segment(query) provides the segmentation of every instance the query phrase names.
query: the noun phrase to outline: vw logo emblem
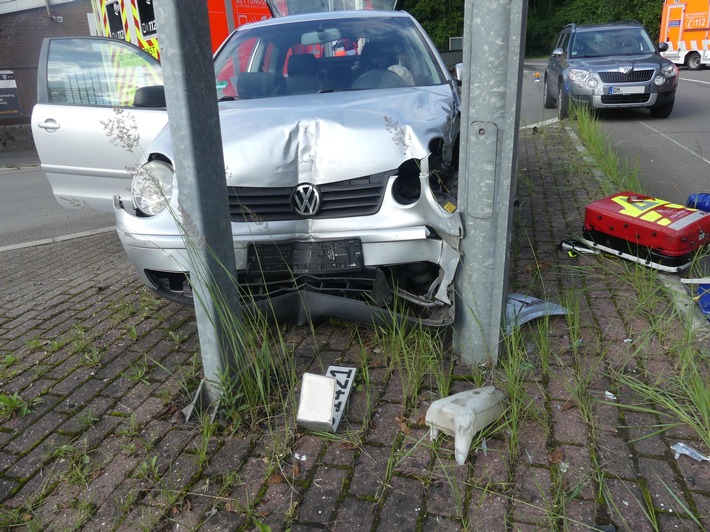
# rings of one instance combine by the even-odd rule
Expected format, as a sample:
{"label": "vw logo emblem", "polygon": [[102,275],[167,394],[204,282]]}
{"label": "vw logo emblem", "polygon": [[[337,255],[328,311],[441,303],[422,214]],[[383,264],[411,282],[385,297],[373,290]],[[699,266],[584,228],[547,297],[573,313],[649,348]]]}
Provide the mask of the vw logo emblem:
{"label": "vw logo emblem", "polygon": [[316,187],[310,184],[301,184],[295,188],[291,196],[291,206],[294,212],[299,215],[304,217],[313,216],[319,211],[320,205],[320,194],[316,188]]}

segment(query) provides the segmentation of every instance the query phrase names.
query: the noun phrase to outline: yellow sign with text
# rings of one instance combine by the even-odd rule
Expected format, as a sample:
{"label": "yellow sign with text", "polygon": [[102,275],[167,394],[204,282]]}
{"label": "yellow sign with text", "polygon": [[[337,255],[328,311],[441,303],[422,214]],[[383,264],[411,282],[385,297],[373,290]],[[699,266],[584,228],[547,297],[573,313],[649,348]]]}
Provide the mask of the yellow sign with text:
{"label": "yellow sign with text", "polygon": [[666,201],[646,196],[627,196],[621,195],[610,199],[622,207],[619,213],[633,218],[637,218],[663,226],[668,226],[678,219],[684,217],[690,212],[685,206],[671,203]]}

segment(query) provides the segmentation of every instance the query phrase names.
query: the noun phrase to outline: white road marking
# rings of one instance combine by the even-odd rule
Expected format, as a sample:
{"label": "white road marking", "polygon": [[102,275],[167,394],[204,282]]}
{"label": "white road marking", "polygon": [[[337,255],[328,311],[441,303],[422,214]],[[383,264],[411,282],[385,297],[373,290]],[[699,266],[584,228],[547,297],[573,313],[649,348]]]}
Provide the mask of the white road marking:
{"label": "white road marking", "polygon": [[648,124],[644,122],[640,121],[639,123],[681,148],[704,162],[710,164],[710,160],[703,157],[699,154],[675,140],[667,135],[664,134]]}

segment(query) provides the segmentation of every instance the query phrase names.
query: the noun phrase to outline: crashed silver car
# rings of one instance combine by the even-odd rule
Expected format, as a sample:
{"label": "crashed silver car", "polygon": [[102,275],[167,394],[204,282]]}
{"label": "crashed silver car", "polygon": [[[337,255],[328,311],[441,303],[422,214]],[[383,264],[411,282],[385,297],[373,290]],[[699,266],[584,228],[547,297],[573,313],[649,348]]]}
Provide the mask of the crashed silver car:
{"label": "crashed silver car", "polygon": [[[454,195],[460,103],[456,84],[420,25],[405,12],[345,11],[281,17],[241,27],[225,42],[215,55],[215,74],[238,283],[244,305],[257,308],[282,322],[300,324],[326,316],[357,321],[387,320],[393,311],[428,325],[445,325],[453,322],[453,282],[460,256],[459,245],[463,230]],[[144,135],[145,113],[165,113],[150,106],[156,93],[153,80],[135,92],[137,107],[123,106],[118,116],[101,119],[113,149],[126,148],[134,153],[143,142],[141,163],[131,168],[132,185],[114,190],[114,206],[118,235],[141,280],[162,296],[186,303],[192,302],[189,282],[191,253],[183,237],[180,200],[169,128],[163,126],[148,145]],[[155,64],[141,73],[154,75]]]}

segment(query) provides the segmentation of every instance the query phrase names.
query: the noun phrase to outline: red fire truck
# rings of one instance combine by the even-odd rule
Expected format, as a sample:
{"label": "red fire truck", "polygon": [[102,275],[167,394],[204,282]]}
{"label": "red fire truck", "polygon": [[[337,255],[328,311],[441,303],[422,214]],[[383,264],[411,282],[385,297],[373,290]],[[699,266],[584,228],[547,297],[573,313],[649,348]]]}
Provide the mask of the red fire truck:
{"label": "red fire truck", "polygon": [[[159,58],[159,48],[156,24],[152,0],[92,0],[95,28],[97,35],[129,41]],[[266,0],[207,0],[212,46],[213,52],[235,28],[245,23],[266,19],[272,17]]]}

